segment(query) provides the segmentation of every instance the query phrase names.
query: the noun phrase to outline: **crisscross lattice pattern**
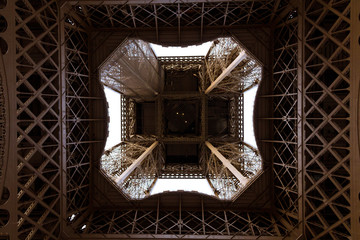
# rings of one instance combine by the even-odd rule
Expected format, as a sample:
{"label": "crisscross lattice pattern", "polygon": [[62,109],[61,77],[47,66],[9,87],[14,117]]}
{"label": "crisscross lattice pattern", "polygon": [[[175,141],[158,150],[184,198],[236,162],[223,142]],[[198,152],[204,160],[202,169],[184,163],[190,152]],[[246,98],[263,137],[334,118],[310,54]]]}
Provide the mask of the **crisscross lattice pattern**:
{"label": "crisscross lattice pattern", "polygon": [[[258,151],[254,149],[242,142],[229,142],[225,143],[218,143],[215,145],[217,149],[245,178],[251,179],[262,170],[262,161]],[[223,164],[214,154],[209,154],[205,152],[201,162],[216,194],[223,199],[232,199],[236,193],[244,187],[247,184],[239,181]],[[204,148],[202,151],[206,151]]]}
{"label": "crisscross lattice pattern", "polygon": [[16,4],[15,16],[16,20],[16,65],[17,115],[18,122],[17,127],[18,136],[17,141],[17,181],[18,219],[17,226],[20,239],[38,239],[42,238],[57,239],[60,228],[60,159],[59,154],[60,150],[59,133],[59,92],[58,43],[58,30],[57,7],[55,1],[38,1],[18,0]]}
{"label": "crisscross lattice pattern", "polygon": [[83,225],[79,226],[79,228],[86,226],[81,232],[88,234],[104,233],[111,234],[118,234],[118,237],[135,234],[155,234],[154,236],[181,234],[188,235],[203,235],[201,236],[217,235],[224,236],[229,235],[256,236],[263,235],[258,239],[270,239],[279,235],[280,231],[276,226],[274,218],[268,214],[238,213],[234,211],[168,211],[160,209],[151,211],[133,210],[108,212],[100,211],[96,211],[88,218],[89,220]]}
{"label": "crisscross lattice pattern", "polygon": [[66,119],[66,161],[67,173],[66,177],[67,195],[67,215],[78,214],[85,211],[89,205],[90,191],[89,183],[90,167],[90,148],[92,143],[97,142],[93,139],[90,139],[90,106],[91,100],[88,63],[88,49],[87,34],[81,26],[78,20],[68,15],[65,15],[65,26],[64,30],[65,40],[64,46],[65,50],[66,65],[64,67],[66,70]]}
{"label": "crisscross lattice pattern", "polygon": [[74,7],[75,12],[79,15],[90,28],[101,28],[118,27],[130,29],[139,28],[159,28],[168,27],[219,26],[245,24],[269,23],[273,17],[272,12],[276,1],[258,1],[220,2],[188,3],[184,2],[165,4],[135,4],[113,5],[105,5],[100,2],[89,5],[83,5],[79,4]]}
{"label": "crisscross lattice pattern", "polygon": [[[7,193],[0,198],[1,205],[9,198],[16,200],[1,206],[0,229],[2,239],[4,230],[16,234],[10,238],[25,239],[60,239],[61,223],[67,224],[64,220],[76,215],[75,221],[68,221],[75,229],[76,234],[69,235],[72,239],[117,234],[116,238],[129,238],[132,234],[155,237],[159,236],[204,237],[239,235],[261,239],[276,239],[302,235],[307,239],[349,239],[360,230],[350,226],[350,219],[359,221],[350,202],[350,187],[354,187],[350,180],[351,165],[350,155],[355,147],[350,144],[350,122],[353,116],[350,110],[350,90],[354,86],[350,79],[350,59],[354,53],[350,44],[353,18],[358,18],[358,14],[350,17],[350,5],[355,6],[356,0],[257,1],[205,2],[167,4],[103,5],[101,1],[93,1],[94,5],[74,5],[64,18],[59,19],[57,0],[9,0],[0,2],[0,10],[7,1],[6,11],[12,11],[13,19],[6,19],[8,28],[2,35],[6,37],[10,51],[15,51],[10,64],[5,62],[7,76],[15,76],[8,81],[9,98],[17,108],[10,117],[17,120],[9,123],[14,142],[8,142],[15,159],[4,159],[13,164],[13,168],[7,170],[8,187],[0,190]],[[197,210],[181,209],[181,199],[176,210],[164,209],[160,203],[156,210],[134,209],[117,211],[89,210],[91,202],[90,174],[91,148],[92,144],[103,140],[92,139],[90,133],[92,90],[88,67],[89,63],[88,32],[96,28],[126,28],[130,30],[151,29],[159,40],[164,28],[175,28],[180,45],[186,28],[198,28],[201,38],[207,27],[230,27],[258,23],[273,24],[274,30],[274,57],[272,99],[274,108],[272,117],[274,138],[269,140],[261,139],[273,148],[274,193],[274,214],[242,212],[235,210],[213,210],[199,200]],[[66,162],[65,176],[61,174],[61,165]],[[61,49],[65,50],[65,60],[61,62]],[[127,101],[121,101],[124,109],[130,106]],[[6,225],[7,216],[3,213],[9,213],[11,221]],[[121,130],[128,136],[130,127]],[[288,2],[299,4],[298,10]],[[58,28],[60,24],[65,24],[65,29]],[[1,115],[0,125],[5,121]],[[60,97],[66,94],[65,102]],[[63,34],[65,41],[59,42]],[[66,73],[63,79],[60,72]],[[130,114],[121,117],[131,118]]]}
{"label": "crisscross lattice pattern", "polygon": [[348,120],[350,116],[349,95],[350,80],[350,1],[330,1],[314,0],[305,2],[305,22],[304,83],[304,116],[305,120],[304,124],[305,190],[305,224],[308,238],[338,239],[345,238],[351,238],[350,223],[350,153],[349,149],[350,143],[350,126]]}
{"label": "crisscross lattice pattern", "polygon": [[[144,160],[129,177],[126,181],[120,183],[119,187],[129,196],[134,199],[141,199],[148,195],[150,187],[159,175],[159,172],[164,162],[162,154],[158,154],[161,150],[159,145],[149,156],[147,156]],[[137,141],[139,142],[122,142],[105,152],[101,160],[101,169],[116,183],[118,177],[144,152],[151,142]]]}
{"label": "crisscross lattice pattern", "polygon": [[297,177],[298,173],[297,144],[297,78],[298,64],[297,60],[298,54],[298,20],[296,12],[292,9],[289,13],[284,16],[282,20],[275,29],[274,36],[275,36],[273,78],[273,123],[274,127],[273,154],[274,154],[273,161],[275,204],[280,215],[293,227],[298,224],[298,181]]}

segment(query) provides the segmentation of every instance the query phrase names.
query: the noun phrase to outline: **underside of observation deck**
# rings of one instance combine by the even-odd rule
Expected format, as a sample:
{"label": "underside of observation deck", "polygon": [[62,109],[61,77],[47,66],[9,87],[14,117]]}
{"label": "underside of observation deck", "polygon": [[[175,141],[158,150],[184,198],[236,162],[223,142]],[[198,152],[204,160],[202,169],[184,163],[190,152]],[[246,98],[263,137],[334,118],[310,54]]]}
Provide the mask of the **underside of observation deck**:
{"label": "underside of observation deck", "polygon": [[[90,0],[63,1],[47,0],[0,0],[0,239],[123,239],[174,238],[205,239],[209,238],[240,239],[360,239],[360,183],[357,175],[360,171],[359,154],[359,122],[360,30],[360,3],[355,0],[317,0],[295,1],[287,0],[189,1],[136,0],[132,1],[110,0],[106,1]],[[262,90],[258,92],[257,117],[253,122],[264,164],[264,172],[258,176],[232,200],[226,201],[193,192],[176,192],[160,194],[140,200],[131,200],[108,179],[99,168],[107,134],[106,101],[99,79],[99,67],[126,38],[134,38],[169,46],[184,46],[232,36],[263,66]],[[127,133],[136,122],[125,114],[122,132]],[[136,136],[136,148],[143,149],[150,145],[148,140]],[[122,108],[131,109],[135,105],[124,102]],[[225,144],[213,145],[219,149],[230,148]],[[170,108],[179,103],[172,99],[168,104]]]}

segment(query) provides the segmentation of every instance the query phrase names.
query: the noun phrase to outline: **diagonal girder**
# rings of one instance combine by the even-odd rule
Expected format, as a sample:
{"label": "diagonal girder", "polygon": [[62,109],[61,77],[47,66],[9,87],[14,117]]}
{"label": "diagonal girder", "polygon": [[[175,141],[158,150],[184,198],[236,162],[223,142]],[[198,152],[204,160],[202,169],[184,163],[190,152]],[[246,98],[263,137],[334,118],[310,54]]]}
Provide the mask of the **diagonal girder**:
{"label": "diagonal girder", "polygon": [[211,150],[211,152],[217,156],[218,158],[229,171],[244,185],[246,185],[249,181],[249,179],[247,178],[238,171],[230,162],[230,161],[225,158],[212,144],[207,141],[205,143],[207,147]]}
{"label": "diagonal girder", "polygon": [[209,87],[205,90],[205,94],[207,94],[211,92],[219,83],[227,77],[230,73],[241,61],[245,59],[247,55],[244,50],[243,52],[240,52],[237,58],[231,62],[229,66],[217,77],[215,81],[213,81]]}
{"label": "diagonal girder", "polygon": [[155,149],[158,144],[158,143],[156,140],[151,146],[147,148],[143,154],[141,154],[128,168],[114,181],[118,184],[120,184],[125,181],[128,176],[140,165],[149,154],[151,154],[152,150]]}

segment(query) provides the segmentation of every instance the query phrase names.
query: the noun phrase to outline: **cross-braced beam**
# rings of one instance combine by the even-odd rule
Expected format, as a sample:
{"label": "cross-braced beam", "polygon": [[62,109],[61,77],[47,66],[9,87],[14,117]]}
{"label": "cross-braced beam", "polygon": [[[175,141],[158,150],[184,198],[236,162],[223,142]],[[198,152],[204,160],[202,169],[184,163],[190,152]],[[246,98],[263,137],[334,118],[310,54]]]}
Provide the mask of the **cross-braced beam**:
{"label": "cross-braced beam", "polygon": [[224,157],[212,144],[207,141],[205,143],[207,147],[211,150],[211,152],[217,156],[217,157],[230,172],[243,184],[246,185],[249,180],[249,179],[244,176],[231,164],[229,160]]}
{"label": "cross-braced beam", "polygon": [[244,60],[247,55],[246,55],[245,51],[241,51],[243,52],[240,52],[237,58],[232,62],[231,63],[221,74],[214,82],[212,82],[210,86],[206,89],[205,94],[207,94],[211,92],[223,79],[227,77],[234,68],[243,60]]}
{"label": "cross-braced beam", "polygon": [[129,175],[140,165],[143,161],[152,151],[158,144],[158,143],[156,140],[150,147],[146,149],[144,153],[139,156],[121,175],[116,179],[116,183],[119,184],[120,184],[125,180],[126,180]]}

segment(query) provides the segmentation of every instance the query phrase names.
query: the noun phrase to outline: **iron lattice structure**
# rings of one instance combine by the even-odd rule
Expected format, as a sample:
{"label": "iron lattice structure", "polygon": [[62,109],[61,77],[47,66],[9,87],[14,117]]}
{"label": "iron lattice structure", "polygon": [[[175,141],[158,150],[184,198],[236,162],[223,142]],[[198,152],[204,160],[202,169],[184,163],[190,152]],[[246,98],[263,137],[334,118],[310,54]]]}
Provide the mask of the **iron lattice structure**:
{"label": "iron lattice structure", "polygon": [[[360,170],[359,155],[359,68],[360,2],[355,0],[308,0],[304,1],[270,0],[245,0],[228,2],[216,1],[191,1],[171,3],[167,1],[108,1],[2,0],[0,4],[1,25],[0,32],[0,88],[5,94],[1,95],[1,139],[0,214],[0,238],[38,239],[163,238],[183,237],[192,238],[204,238],[215,237],[253,239],[356,239],[360,234],[360,185],[357,174]],[[128,201],[102,175],[97,168],[104,142],[107,121],[100,110],[105,104],[104,96],[97,92],[97,67],[129,34],[135,34],[144,40],[170,45],[184,45],[198,43],[223,35],[234,35],[264,66],[264,90],[258,93],[262,110],[256,122],[257,131],[264,133],[259,147],[269,161],[265,167],[272,172],[269,179],[261,175],[242,195],[252,196],[253,203],[240,202],[241,197],[232,202],[220,203],[213,199],[188,193],[158,196],[141,203]],[[262,179],[262,184],[272,182],[264,192],[259,191],[256,184]],[[262,199],[267,199],[260,212],[256,210]]]}
{"label": "iron lattice structure", "polygon": [[[247,56],[240,60],[234,60],[243,55],[244,50],[231,37],[215,39],[212,46],[208,51],[207,56],[186,56],[164,57],[157,58],[148,43],[137,39],[126,39],[102,65],[100,69],[100,79],[103,85],[125,96],[134,107],[123,112],[122,115],[130,114],[129,122],[123,122],[126,128],[130,128],[133,133],[124,137],[125,141],[107,150],[101,158],[101,168],[120,189],[132,199],[142,199],[149,196],[158,178],[206,178],[217,197],[226,200],[232,199],[253,178],[262,171],[262,163],[259,151],[244,142],[243,135],[243,113],[242,109],[244,92],[259,83],[261,78],[261,67],[251,56]],[[211,93],[205,94],[217,81],[223,72],[228,72],[226,77],[217,85]],[[209,142],[215,136],[224,142],[216,145],[216,153]],[[144,157],[142,156],[154,141],[158,141],[157,147]],[[232,70],[227,71],[234,61],[238,61]],[[146,112],[150,104],[153,114]],[[188,155],[180,155],[186,150]],[[221,101],[221,106],[217,105],[217,101]],[[189,145],[189,141],[198,145]],[[208,147],[212,153],[208,154]],[[224,108],[220,114],[220,108]]]}

